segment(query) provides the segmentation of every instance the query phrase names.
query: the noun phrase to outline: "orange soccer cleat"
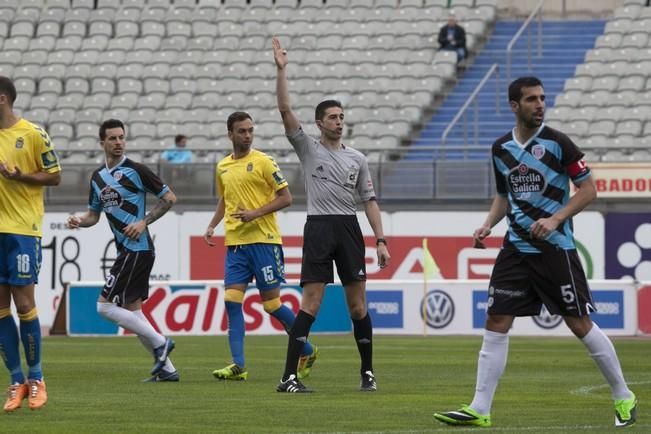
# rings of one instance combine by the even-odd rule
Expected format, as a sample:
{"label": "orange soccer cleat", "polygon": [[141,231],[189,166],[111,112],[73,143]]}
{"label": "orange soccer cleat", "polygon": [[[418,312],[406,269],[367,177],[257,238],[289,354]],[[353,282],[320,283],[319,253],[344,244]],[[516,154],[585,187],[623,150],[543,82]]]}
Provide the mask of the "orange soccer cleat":
{"label": "orange soccer cleat", "polygon": [[40,409],[42,407],[47,403],[47,396],[46,385],[43,380],[36,380],[30,379],[28,383],[28,393],[29,391],[28,400],[29,408],[32,410]]}
{"label": "orange soccer cleat", "polygon": [[16,383],[9,386],[7,390],[7,399],[4,405],[4,412],[12,412],[16,410],[21,407],[23,399],[25,399],[29,392],[28,386],[25,384],[20,384]]}

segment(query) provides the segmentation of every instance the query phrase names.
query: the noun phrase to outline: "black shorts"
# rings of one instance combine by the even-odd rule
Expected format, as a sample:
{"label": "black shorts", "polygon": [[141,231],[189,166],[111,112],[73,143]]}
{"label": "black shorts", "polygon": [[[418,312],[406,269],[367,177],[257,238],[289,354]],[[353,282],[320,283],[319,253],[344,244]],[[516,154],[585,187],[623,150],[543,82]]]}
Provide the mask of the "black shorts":
{"label": "black shorts", "polygon": [[566,250],[552,248],[540,254],[524,254],[513,249],[502,249],[498,255],[492,274],[489,287],[488,313],[521,316],[534,316],[539,314],[543,303],[551,314],[577,317],[586,315],[595,310],[585,274],[576,250]]}
{"label": "black shorts", "polygon": [[301,287],[306,283],[316,282],[333,283],[333,260],[336,265],[339,278],[344,285],[354,281],[366,281],[365,254],[365,246],[363,237],[356,215],[337,215],[315,216],[309,215],[304,228],[304,234],[301,279]]}
{"label": "black shorts", "polygon": [[137,300],[147,300],[149,292],[149,279],[155,258],[155,253],[152,251],[141,251],[135,252],[127,250],[120,252],[111,269],[101,295],[110,302],[115,303],[120,306],[131,303]]}

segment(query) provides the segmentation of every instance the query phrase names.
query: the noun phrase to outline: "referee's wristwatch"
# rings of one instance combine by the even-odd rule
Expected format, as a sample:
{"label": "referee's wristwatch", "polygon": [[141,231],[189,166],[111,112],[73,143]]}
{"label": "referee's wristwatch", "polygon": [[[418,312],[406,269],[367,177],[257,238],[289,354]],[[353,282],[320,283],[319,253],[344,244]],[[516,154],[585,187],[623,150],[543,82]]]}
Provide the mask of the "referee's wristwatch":
{"label": "referee's wristwatch", "polygon": [[376,241],[376,246],[379,246],[380,242],[381,243],[385,245],[385,247],[387,246],[387,242],[386,241],[384,238],[377,238]]}

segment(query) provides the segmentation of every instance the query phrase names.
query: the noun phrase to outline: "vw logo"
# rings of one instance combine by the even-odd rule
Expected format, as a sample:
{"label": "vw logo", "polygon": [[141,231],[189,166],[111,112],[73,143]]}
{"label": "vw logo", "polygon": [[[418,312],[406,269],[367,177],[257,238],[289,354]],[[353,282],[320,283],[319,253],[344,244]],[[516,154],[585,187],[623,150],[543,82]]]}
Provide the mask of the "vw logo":
{"label": "vw logo", "polygon": [[435,290],[428,293],[421,303],[421,316],[428,326],[437,329],[443,328],[450,324],[454,317],[455,309],[453,301],[448,294],[440,290]]}
{"label": "vw logo", "polygon": [[544,329],[552,329],[556,327],[563,322],[562,316],[558,315],[554,315],[550,313],[547,309],[545,305],[543,305],[539,314],[539,315],[532,317],[533,321],[540,327]]}

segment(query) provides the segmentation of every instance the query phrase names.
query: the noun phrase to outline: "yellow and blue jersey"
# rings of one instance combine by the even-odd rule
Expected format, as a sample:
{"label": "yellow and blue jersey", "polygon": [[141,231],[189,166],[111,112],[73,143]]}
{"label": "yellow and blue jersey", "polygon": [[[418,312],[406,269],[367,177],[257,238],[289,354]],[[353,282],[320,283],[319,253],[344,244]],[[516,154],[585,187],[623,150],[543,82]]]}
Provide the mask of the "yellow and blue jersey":
{"label": "yellow and blue jersey", "polygon": [[[22,173],[31,173],[40,172],[55,173],[61,171],[59,160],[48,135],[41,127],[21,118],[17,123],[8,128],[0,129],[0,161],[5,163],[11,171],[17,167]],[[13,181],[0,176],[0,233],[4,233],[42,237],[42,220],[44,212],[43,195],[44,187],[39,185],[29,185],[22,182]]]}
{"label": "yellow and blue jersey", "polygon": [[219,162],[216,168],[216,182],[219,196],[223,198],[225,207],[224,225],[225,229],[225,246],[260,243],[277,244],[282,244],[280,233],[275,213],[271,213],[249,222],[244,222],[231,216],[240,208],[249,210],[256,209],[270,202],[275,198],[276,192],[289,186],[278,166],[272,157],[262,152],[253,149],[243,158],[235,159],[230,155]]}
{"label": "yellow and blue jersey", "polygon": [[144,165],[133,161],[125,157],[120,163],[110,169],[105,165],[95,170],[90,180],[89,208],[99,213],[105,212],[111,229],[114,235],[118,251],[128,250],[133,251],[154,251],[154,246],[148,230],[145,230],[137,240],[130,239],[124,235],[123,231],[126,226],[141,220],[145,217],[146,205],[146,192],[161,198],[170,188],[162,182],[157,175]]}

